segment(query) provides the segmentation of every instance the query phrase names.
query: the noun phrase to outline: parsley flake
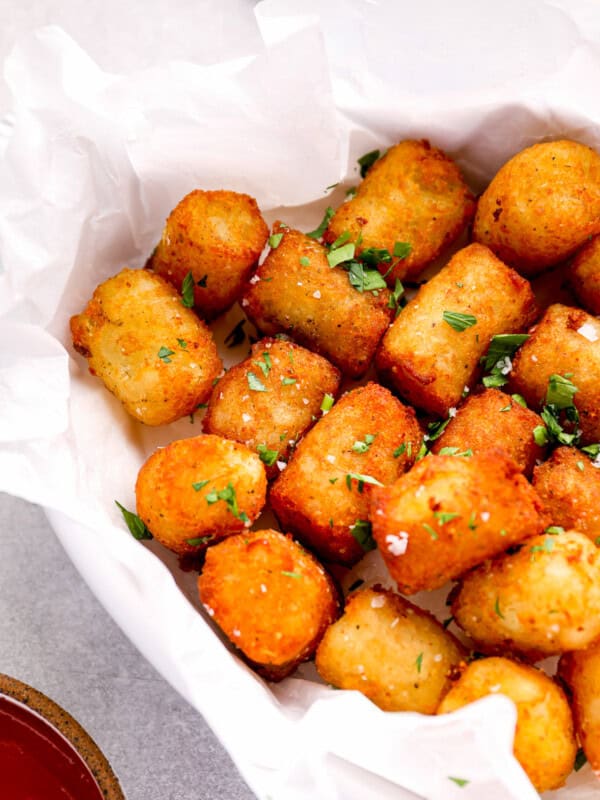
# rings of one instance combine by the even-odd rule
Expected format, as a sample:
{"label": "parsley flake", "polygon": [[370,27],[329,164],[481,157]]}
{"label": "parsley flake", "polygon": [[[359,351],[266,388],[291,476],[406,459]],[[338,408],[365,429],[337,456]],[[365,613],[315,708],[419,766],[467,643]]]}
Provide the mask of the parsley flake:
{"label": "parsley flake", "polygon": [[377,149],[364,154],[357,161],[360,167],[360,174],[361,178],[364,178],[369,170],[373,165],[380,157],[381,154],[379,149]]}
{"label": "parsley flake", "polygon": [[561,526],[549,526],[549,527],[545,529],[544,533],[548,535],[556,535],[561,534],[565,532],[565,529]]}
{"label": "parsley flake", "polygon": [[332,394],[326,393],[323,398],[320,408],[324,413],[330,411],[334,404],[334,398]]}
{"label": "parsley flake", "polygon": [[327,254],[327,260],[331,268],[335,267],[343,262],[348,261],[354,258],[355,250],[355,244],[349,242],[329,251]]}
{"label": "parsley flake", "polygon": [[460,457],[469,457],[473,456],[473,452],[470,448],[466,450],[461,452],[458,447],[443,447],[438,451],[438,455],[442,455]]}
{"label": "parsley flake", "polygon": [[354,452],[362,454],[367,452],[374,441],[377,435],[378,434],[366,434],[363,441],[355,441],[352,447],[352,449]]}
{"label": "parsley flake", "polygon": [[280,233],[273,234],[269,237],[268,242],[269,246],[273,249],[276,249],[279,245],[283,237],[283,232],[278,232]]}
{"label": "parsley flake", "polygon": [[442,526],[446,524],[452,520],[460,516],[460,514],[455,512],[439,512],[434,512],[434,516],[438,521],[439,525]]}
{"label": "parsley flake", "polygon": [[259,360],[252,362],[259,367],[265,377],[268,377],[269,373],[272,368],[272,364],[270,356],[267,352],[263,352],[262,355],[264,360]]}
{"label": "parsley flake", "polygon": [[412,250],[412,245],[408,242],[401,242],[397,241],[394,245],[393,252],[394,257],[402,260],[408,257]]}
{"label": "parsley flake", "polygon": [[499,598],[497,595],[495,603],[494,610],[497,616],[502,619],[505,619],[504,614],[501,612],[499,602]]}
{"label": "parsley flake", "polygon": [[587,758],[583,749],[584,748],[578,748],[575,759],[573,768],[576,773],[587,763]]}
{"label": "parsley flake", "polygon": [[415,663],[416,668],[418,673],[421,673],[423,658],[424,654],[422,651],[417,657]]}
{"label": "parsley flake", "polygon": [[469,784],[471,782],[467,779],[465,779],[449,776],[448,775],[448,779],[453,782],[458,786],[462,788]]}
{"label": "parsley flake", "polygon": [[393,458],[397,458],[401,455],[406,451],[406,443],[402,443],[400,446],[393,451]]}
{"label": "parsley flake", "polygon": [[372,536],[371,522],[359,519],[349,528],[352,535],[365,552],[370,551],[376,548],[376,544]]}
{"label": "parsley flake", "polygon": [[299,579],[303,576],[299,573],[285,570],[281,570],[282,575],[296,579]]}
{"label": "parsley flake", "polygon": [[474,326],[477,322],[477,318],[470,314],[465,314],[457,312],[445,310],[442,316],[444,321],[451,327],[458,332],[462,332],[468,328]]}
{"label": "parsley flake", "polygon": [[234,517],[246,523],[249,522],[247,514],[239,511],[235,490],[231,482],[230,482],[225,489],[219,490],[214,490],[208,493],[205,497],[207,504],[211,505],[219,501],[225,502],[229,511],[231,512]]}
{"label": "parsley flake", "polygon": [[192,488],[197,492],[199,491],[205,486],[209,483],[209,480],[203,480],[203,481],[192,483]]}
{"label": "parsley flake", "polygon": [[266,444],[257,444],[257,452],[262,462],[267,466],[272,466],[277,460],[278,455],[278,451],[268,449]]}
{"label": "parsley flake", "polygon": [[438,534],[434,529],[432,526],[427,523],[422,523],[422,527],[429,533],[431,537],[434,541],[438,539],[439,538]]}
{"label": "parsley flake", "polygon": [[310,264],[310,259],[306,256],[301,256],[299,260],[300,265],[305,266],[309,266]]}
{"label": "parsley flake", "polygon": [[215,534],[210,534],[201,537],[191,538],[186,540],[187,543],[192,546],[200,546],[210,541],[215,538]]}
{"label": "parsley flake", "polygon": [[319,239],[323,236],[334,213],[333,207],[327,207],[323,218],[318,227],[314,230],[306,234],[309,238],[315,239]]}
{"label": "parsley flake", "polygon": [[254,391],[265,392],[267,391],[267,389],[257,376],[252,372],[249,371],[247,374],[247,380],[250,390]]}
{"label": "parsley flake", "polygon": [[357,484],[358,492],[362,494],[365,484],[380,486],[384,485],[372,476],[358,473],[346,473],[346,484],[349,490],[352,491],[352,480],[356,480]]}
{"label": "parsley flake", "polygon": [[297,379],[288,377],[282,377],[281,380],[282,385],[286,386],[295,384]]}
{"label": "parsley flake", "polygon": [[171,363],[171,359],[170,356],[175,354],[175,352],[164,346],[161,346],[158,352],[158,357],[165,363]]}
{"label": "parsley flake", "polygon": [[138,515],[126,509],[117,501],[114,502],[120,510],[130,532],[136,540],[152,539],[153,537],[151,533],[145,524]]}
{"label": "parsley flake", "polygon": [[192,308],[194,304],[194,286],[195,282],[191,271],[186,274],[183,280],[181,291],[182,296],[181,301],[186,308]]}
{"label": "parsley flake", "polygon": [[186,348],[187,350],[187,341],[183,339],[177,338],[177,341],[180,347],[185,350]]}

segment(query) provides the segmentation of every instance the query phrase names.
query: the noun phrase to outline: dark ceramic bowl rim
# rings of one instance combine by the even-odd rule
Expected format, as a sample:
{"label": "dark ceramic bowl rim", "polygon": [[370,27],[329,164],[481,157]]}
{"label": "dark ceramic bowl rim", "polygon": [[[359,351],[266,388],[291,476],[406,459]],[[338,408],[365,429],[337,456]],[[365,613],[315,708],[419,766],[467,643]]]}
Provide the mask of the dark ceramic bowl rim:
{"label": "dark ceramic bowl rim", "polygon": [[66,738],[87,765],[95,780],[105,800],[126,800],[117,778],[108,761],[92,738],[74,718],[56,703],[41,692],[26,684],[0,672],[0,694],[17,701],[39,715]]}

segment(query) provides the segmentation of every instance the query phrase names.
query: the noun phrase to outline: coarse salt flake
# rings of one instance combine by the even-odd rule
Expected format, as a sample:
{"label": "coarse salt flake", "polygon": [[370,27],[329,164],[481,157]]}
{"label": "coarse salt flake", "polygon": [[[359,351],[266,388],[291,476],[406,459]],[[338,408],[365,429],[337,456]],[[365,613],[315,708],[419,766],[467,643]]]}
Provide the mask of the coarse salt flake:
{"label": "coarse salt flake", "polygon": [[591,323],[587,322],[577,329],[577,333],[586,339],[591,342],[597,341],[599,337],[597,332],[594,326]]}
{"label": "coarse salt flake", "polygon": [[442,654],[437,654],[433,656],[433,661],[437,663],[441,662],[443,657]]}
{"label": "coarse salt flake", "polygon": [[455,417],[457,413],[457,409],[455,407],[451,407],[450,409],[449,407],[448,414],[449,418],[451,418]]}
{"label": "coarse salt flake", "polygon": [[286,462],[282,461],[277,461],[276,464],[279,470],[282,471],[286,468],[287,464]]}
{"label": "coarse salt flake", "polygon": [[241,635],[241,633],[239,629],[233,629],[232,634],[233,632],[233,636],[238,637],[242,636]]}
{"label": "coarse salt flake", "polygon": [[204,607],[209,616],[212,617],[214,616],[214,610],[209,606],[205,604],[204,603]]}
{"label": "coarse salt flake", "polygon": [[319,299],[321,298],[321,294],[320,290],[316,290],[313,294],[313,296],[315,299]]}
{"label": "coarse salt flake", "polygon": [[490,512],[486,511],[482,511],[484,512],[481,512],[480,516],[483,522],[488,522],[490,518]]}
{"label": "coarse salt flake", "polygon": [[371,608],[380,608],[384,606],[386,602],[386,599],[384,595],[377,595],[371,599]]}
{"label": "coarse salt flake", "polygon": [[244,413],[242,414],[242,418],[245,423],[249,422],[252,418],[250,414]]}
{"label": "coarse salt flake", "polygon": [[256,274],[257,275],[252,276],[249,281],[250,284],[255,284],[259,282],[260,281],[260,277]]}
{"label": "coarse salt flake", "polygon": [[400,531],[398,535],[392,534],[388,534],[385,539],[388,551],[394,556],[398,556],[402,555],[406,552],[408,544],[408,533],[404,531]]}
{"label": "coarse salt flake", "polygon": [[262,593],[266,593],[267,592],[267,588],[265,584],[261,584],[260,587],[260,589]]}
{"label": "coarse salt flake", "polygon": [[244,307],[248,306],[249,304],[249,302],[247,298],[243,298],[241,301],[241,306]]}

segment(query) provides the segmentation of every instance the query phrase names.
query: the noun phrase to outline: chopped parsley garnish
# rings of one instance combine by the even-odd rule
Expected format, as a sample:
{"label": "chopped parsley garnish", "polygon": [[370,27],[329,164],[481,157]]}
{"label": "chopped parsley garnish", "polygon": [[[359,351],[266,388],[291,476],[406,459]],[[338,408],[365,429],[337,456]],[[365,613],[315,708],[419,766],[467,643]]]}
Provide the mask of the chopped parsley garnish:
{"label": "chopped parsley garnish", "polygon": [[186,540],[187,543],[192,546],[200,546],[210,541],[215,538],[215,534],[210,534],[201,537],[191,538]]}
{"label": "chopped parsley garnish", "polygon": [[501,612],[499,602],[499,598],[497,595],[495,603],[494,610],[496,614],[499,618],[503,619],[505,618],[503,613]]}
{"label": "chopped parsley garnish", "polygon": [[247,380],[250,390],[255,391],[264,392],[268,391],[264,385],[256,375],[252,372],[247,372]]}
{"label": "chopped parsley garnish", "polygon": [[555,406],[559,409],[566,409],[573,406],[573,397],[579,390],[567,377],[556,374],[552,374],[549,379],[548,387],[546,395],[546,404]]}
{"label": "chopped parsley garnish", "polygon": [[393,458],[397,458],[401,455],[406,451],[406,443],[402,443],[400,446],[393,451]]}
{"label": "chopped parsley garnish", "polygon": [[175,352],[164,346],[161,346],[158,352],[158,357],[165,363],[171,363],[171,359],[170,356],[175,354]]}
{"label": "chopped parsley garnish", "polygon": [[427,523],[422,523],[422,527],[429,533],[432,539],[432,540],[436,540],[439,538],[438,534],[432,526]]}
{"label": "chopped parsley garnish", "polygon": [[180,347],[185,350],[187,347],[187,341],[183,339],[177,338],[177,341]]}
{"label": "chopped parsley garnish", "polygon": [[533,436],[535,443],[539,446],[544,446],[548,443],[549,439],[546,427],[542,425],[540,426],[536,426],[533,430]]}
{"label": "chopped parsley garnish", "polygon": [[418,673],[420,673],[421,672],[424,653],[422,651],[417,657],[415,663],[416,668]]}
{"label": "chopped parsley garnish", "polygon": [[374,441],[377,435],[378,434],[366,434],[363,441],[355,441],[352,447],[352,449],[354,452],[362,454],[367,452]]}
{"label": "chopped parsley garnish", "polygon": [[519,394],[513,394],[512,393],[511,398],[514,403],[516,403],[524,408],[527,408],[527,404],[524,398]]}
{"label": "chopped parsley garnish", "polygon": [[276,249],[279,245],[283,237],[283,233],[279,232],[280,233],[273,234],[269,237],[268,242],[269,246],[273,249]]}
{"label": "chopped parsley garnish", "polygon": [[192,272],[190,270],[183,279],[181,291],[182,297],[181,301],[184,306],[188,308],[192,308],[194,304],[194,287],[195,283]]}
{"label": "chopped parsley garnish", "polygon": [[323,236],[334,213],[333,207],[327,207],[323,218],[318,227],[314,230],[306,234],[310,238],[319,239]]}
{"label": "chopped parsley garnish", "polygon": [[387,288],[387,284],[378,270],[366,268],[360,261],[351,261],[349,267],[348,272],[349,282],[355,289],[361,293],[368,291],[377,291]]}
{"label": "chopped parsley garnish", "polygon": [[369,170],[373,165],[380,157],[381,154],[379,149],[376,149],[365,154],[356,160],[360,167],[360,174],[361,178],[364,178]]}
{"label": "chopped parsley garnish", "polygon": [[268,377],[269,373],[272,368],[272,364],[270,356],[267,352],[263,352],[262,355],[264,360],[253,361],[254,364],[259,367],[265,377]]}
{"label": "chopped parsley garnish", "polygon": [[[508,375],[512,368],[512,358],[520,346],[529,338],[529,334],[500,334],[492,337],[486,356],[482,357],[480,361],[485,371],[491,373],[484,377],[482,382],[486,388],[498,388],[505,385],[508,381]],[[526,404],[521,395],[514,395],[513,399],[521,405]]]}
{"label": "chopped parsley garnish", "polygon": [[469,784],[471,782],[467,779],[465,779],[449,776],[448,775],[448,779],[453,782],[458,786],[462,788]]}
{"label": "chopped parsley garnish", "polygon": [[576,462],[576,465],[579,470],[583,472],[584,470],[584,462],[579,460],[579,461]]}
{"label": "chopped parsley garnish", "polygon": [[327,260],[331,268],[335,267],[343,262],[352,260],[354,258],[355,250],[355,244],[349,242],[336,248],[332,248],[327,254]]}
{"label": "chopped parsley garnish", "polygon": [[[546,426],[538,426],[534,429],[533,434],[536,444],[541,445],[551,442],[560,444],[577,446],[581,436],[581,431],[577,426],[579,419],[579,413],[573,402],[573,398],[578,389],[569,379],[569,377],[556,374],[552,374],[549,379],[545,404],[540,414]],[[564,431],[563,420],[575,426],[574,432]]]}
{"label": "chopped parsley garnish", "polygon": [[475,522],[476,516],[475,517],[475,512],[472,512],[469,519],[468,524],[469,529],[474,530],[476,530],[477,526]]}
{"label": "chopped parsley garnish", "polygon": [[426,456],[430,454],[427,447],[425,443],[425,441],[423,441],[417,454],[415,460],[417,462],[421,460]]}
{"label": "chopped parsley garnish", "polygon": [[368,267],[376,268],[381,264],[390,264],[392,261],[392,257],[387,249],[367,248],[360,253],[360,258]]}
{"label": "chopped parsley garnish", "polygon": [[322,411],[326,412],[330,411],[334,404],[334,398],[332,394],[326,393],[324,396],[320,407]]}
{"label": "chopped parsley garnish", "polygon": [[303,576],[299,573],[290,571],[283,570],[282,569],[281,574],[285,576],[297,579],[299,579]]}
{"label": "chopped parsley garnish", "polygon": [[402,260],[408,257],[412,250],[412,245],[408,242],[401,242],[397,241],[394,245],[393,252],[394,257]]}
{"label": "chopped parsley garnish", "polygon": [[366,484],[378,486],[382,486],[384,485],[372,476],[358,473],[346,473],[346,484],[349,490],[352,491],[352,480],[356,480],[358,484],[357,488],[359,493],[363,493],[364,485]]}
{"label": "chopped parsley garnish", "polygon": [[462,332],[468,328],[474,326],[477,322],[476,317],[470,314],[465,314],[458,312],[445,310],[442,316],[444,321],[451,327],[458,332]]}
{"label": "chopped parsley garnish", "polygon": [[438,455],[442,455],[460,457],[471,457],[473,454],[473,452],[470,448],[464,451],[459,451],[459,447],[443,447],[438,451]]}
{"label": "chopped parsley garnish", "polygon": [[434,516],[438,521],[439,525],[442,526],[446,524],[452,520],[460,516],[460,514],[455,512],[438,512],[434,512]]}
{"label": "chopped parsley garnish", "polygon": [[337,249],[349,241],[351,237],[350,231],[346,230],[330,245],[330,249],[333,250]]}
{"label": "chopped parsley garnish", "polygon": [[372,536],[371,522],[358,519],[350,529],[351,534],[364,551],[367,552],[376,548],[376,544]]}
{"label": "chopped parsley garnish", "polygon": [[207,504],[211,505],[219,501],[222,501],[226,503],[228,509],[235,518],[239,519],[245,523],[249,522],[247,514],[239,511],[235,490],[231,482],[229,483],[225,489],[219,490],[214,490],[208,493],[205,497]]}
{"label": "chopped parsley garnish", "polygon": [[338,477],[334,477],[329,479],[330,484],[335,484],[339,479]]}
{"label": "chopped parsley garnish", "polygon": [[534,560],[535,553],[540,552],[544,552],[551,553],[554,547],[554,540],[551,538],[545,538],[543,545],[535,545],[530,547],[530,551],[532,555],[530,560]]}
{"label": "chopped parsley garnish", "polygon": [[262,462],[267,466],[272,466],[276,462],[278,455],[278,451],[268,449],[266,444],[257,444],[257,452]]}
{"label": "chopped parsley garnish", "polygon": [[427,441],[434,441],[440,437],[445,429],[450,422],[451,418],[449,415],[446,420],[435,421],[428,424],[427,429],[428,427]]}
{"label": "chopped parsley garnish", "polygon": [[403,285],[399,279],[395,279],[395,283],[394,290],[390,292],[390,297],[388,303],[388,307],[392,309],[396,309],[396,316],[406,304],[406,299],[404,296],[404,289]]}
{"label": "chopped parsley garnish", "polygon": [[199,491],[205,486],[209,483],[209,480],[205,480],[193,483],[192,484],[192,488],[197,492]]}
{"label": "chopped parsley garnish", "polygon": [[308,257],[304,256],[301,256],[299,260],[300,265],[305,266],[309,266],[310,264],[310,260]]}
{"label": "chopped parsley garnish", "polygon": [[544,533],[548,535],[556,535],[561,534],[565,532],[565,529],[561,526],[549,526],[549,527],[545,529]]}
{"label": "chopped parsley garnish", "polygon": [[351,197],[355,196],[358,187],[354,186],[349,188],[346,192],[346,197]]}
{"label": "chopped parsley garnish", "polygon": [[326,192],[337,187],[339,185],[339,181],[335,183],[330,185],[326,187],[325,192]]}
{"label": "chopped parsley garnish", "polygon": [[593,459],[597,459],[600,454],[600,443],[595,443],[581,448],[581,452],[585,453],[588,456]]}
{"label": "chopped parsley garnish", "polygon": [[118,501],[114,501],[120,510],[131,534],[138,540],[151,539],[153,538],[151,533],[145,524],[138,515],[125,509]]}
{"label": "chopped parsley garnish", "polygon": [[227,347],[230,348],[237,346],[245,341],[246,335],[243,329],[246,323],[246,319],[241,319],[234,327],[225,338],[224,342]]}
{"label": "chopped parsley garnish", "polygon": [[587,763],[587,758],[582,748],[578,748],[575,759],[573,768],[576,773]]}
{"label": "chopped parsley garnish", "polygon": [[286,377],[282,377],[281,381],[282,385],[286,386],[295,384],[297,379],[295,378]]}

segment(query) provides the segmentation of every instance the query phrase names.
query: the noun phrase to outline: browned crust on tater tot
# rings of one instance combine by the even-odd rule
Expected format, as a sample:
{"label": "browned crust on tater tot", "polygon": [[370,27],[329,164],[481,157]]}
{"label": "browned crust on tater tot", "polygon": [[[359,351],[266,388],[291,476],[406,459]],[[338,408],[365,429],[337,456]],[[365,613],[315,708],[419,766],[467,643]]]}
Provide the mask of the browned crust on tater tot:
{"label": "browned crust on tater tot", "polygon": [[329,267],[326,247],[304,234],[275,223],[274,234],[282,237],[277,246],[271,250],[264,262],[250,281],[241,305],[253,323],[265,334],[287,333],[297,342],[326,357],[348,376],[357,377],[365,373],[374,355],[377,346],[393,315],[393,310],[389,306],[390,295],[387,289],[360,292],[350,284],[348,272],[340,267]]}
{"label": "browned crust on tater tot", "polygon": [[325,241],[331,243],[348,230],[352,241],[361,240],[359,250],[370,248],[386,249],[393,255],[395,242],[408,243],[411,247],[409,255],[396,263],[387,278],[391,287],[397,279],[414,278],[450,244],[460,235],[474,214],[475,204],[473,196],[465,183],[458,166],[441,150],[431,146],[427,140],[406,140],[390,148],[369,170],[365,178],[358,186],[354,197],[340,206],[330,221],[324,237]]}
{"label": "browned crust on tater tot", "polygon": [[268,237],[268,228],[254,199],[248,195],[224,190],[212,191],[194,190],[181,200],[168,217],[161,239],[147,265],[174,285],[180,292],[185,277],[191,271],[194,282],[194,303],[198,312],[207,319],[213,318],[233,304],[240,296],[246,281],[257,263]]}
{"label": "browned crust on tater tot", "polygon": [[529,277],[565,259],[592,235],[600,232],[600,157],[592,148],[569,140],[559,140],[552,142],[538,143],[518,153],[501,168],[479,200],[473,227],[473,239],[488,246],[504,261]]}
{"label": "browned crust on tater tot", "polygon": [[[346,394],[333,408],[302,440],[286,468],[271,487],[270,503],[283,529],[291,531],[325,559],[344,564],[353,564],[365,554],[358,540],[366,534],[369,491],[372,487],[369,480],[386,484],[392,482],[413,463],[422,438],[413,410],[405,407],[384,388],[373,382]],[[367,476],[366,482],[356,479],[356,475]]]}
{"label": "browned crust on tater tot", "polygon": [[587,649],[565,654],[560,659],[558,670],[558,675],[566,684],[572,700],[572,707],[576,731],[586,756],[596,775],[600,775],[600,706],[598,698],[600,697],[600,642],[596,642]]}
{"label": "browned crust on tater tot", "polygon": [[513,390],[523,395],[529,406],[539,409],[545,401],[550,376],[554,374],[565,376],[579,389],[572,399],[579,413],[582,444],[591,444],[600,441],[600,340],[600,321],[582,310],[558,304],[549,307],[529,338],[518,351],[513,361],[513,369],[510,375],[510,385]]}
{"label": "browned crust on tater tot", "polygon": [[569,532],[543,535],[527,539],[517,552],[501,555],[483,564],[465,576],[459,591],[454,596],[452,612],[457,622],[485,653],[498,653],[514,652],[534,661],[545,657],[583,648],[600,636],[600,550],[581,533]]}
{"label": "browned crust on tater tot", "polygon": [[430,455],[421,460],[408,473],[389,486],[372,488],[370,515],[373,528],[373,535],[388,569],[401,592],[411,594],[424,589],[435,589],[481,562],[530,536],[542,533],[547,521],[542,512],[542,505],[536,493],[512,460],[499,453],[485,453],[468,457]]}
{"label": "browned crust on tater tot", "polygon": [[163,448],[157,449],[146,461],[139,472],[136,484],[137,513],[155,538],[165,546],[179,554],[193,553],[204,550],[210,544],[220,539],[247,529],[260,513],[265,503],[266,491],[266,478],[263,465],[258,456],[242,444],[212,435],[203,435],[193,438],[175,441]]}
{"label": "browned crust on tater tot", "polygon": [[514,461],[527,476],[531,476],[536,460],[543,458],[545,448],[535,443],[532,430],[543,424],[541,417],[514,400],[508,395],[496,389],[487,389],[479,394],[470,395],[450,421],[440,438],[434,441],[431,450],[436,454],[443,448],[454,447],[461,453],[470,450],[474,453],[478,453],[501,450]]}
{"label": "browned crust on tater tot", "polygon": [[[384,379],[412,404],[432,414],[444,415],[448,409],[458,404],[465,390],[473,387],[480,371],[479,360],[486,352],[493,336],[522,330],[532,323],[537,315],[535,300],[529,283],[500,261],[485,247],[475,244],[460,250],[440,272],[419,290],[415,298],[405,307],[384,336],[377,357],[377,369]],[[475,322],[462,330],[455,329],[444,317],[445,311],[475,317]]]}
{"label": "browned crust on tater tot", "polygon": [[107,389],[119,399],[128,413],[140,422],[155,426],[169,423],[194,412],[199,404],[207,399],[222,366],[211,332],[193,312],[183,306],[176,290],[161,278],[145,270],[123,269],[120,273],[99,285],[83,312],[71,318],[70,325],[75,349],[88,359],[89,371],[101,379]]}
{"label": "browned crust on tater tot", "polygon": [[516,704],[517,720],[514,742],[514,754],[539,793],[561,787],[572,770],[577,748],[574,734],[572,714],[563,690],[547,675],[533,667],[513,662],[505,658],[488,658],[471,662],[437,709],[439,714],[449,713],[490,694],[504,694]]}
{"label": "browned crust on tater tot", "polygon": [[376,587],[354,593],[348,598],[343,616],[327,630],[317,650],[316,665],[322,678],[338,688],[359,690],[383,710],[394,711],[414,711],[427,714],[434,714],[442,697],[451,687],[450,675],[463,659],[466,654],[457,640],[429,613],[419,608],[395,593]]}
{"label": "browned crust on tater tot", "polygon": [[326,629],[339,616],[338,595],[331,579],[320,564],[290,537],[273,530],[263,530],[231,537],[209,549],[198,583],[200,598],[208,613],[236,647],[240,649],[257,671],[269,680],[280,680],[293,671],[299,663],[311,657]]}
{"label": "browned crust on tater tot", "polygon": [[570,283],[578,300],[584,308],[594,315],[600,315],[600,237],[596,236],[583,246],[575,256],[569,268]]}
{"label": "browned crust on tater tot", "polygon": [[305,432],[322,413],[321,408],[325,395],[337,396],[341,373],[324,358],[294,343],[266,338],[254,344],[250,356],[241,363],[231,368],[220,380],[213,392],[203,424],[205,432],[221,435],[244,443],[251,449],[260,451],[269,478],[276,477],[287,461],[293,449]]}
{"label": "browned crust on tater tot", "polygon": [[540,497],[553,524],[568,529],[573,529],[585,535],[597,544],[600,544],[600,470],[586,456],[576,449],[568,447],[558,447],[546,462],[536,467],[534,471],[533,484]]}

